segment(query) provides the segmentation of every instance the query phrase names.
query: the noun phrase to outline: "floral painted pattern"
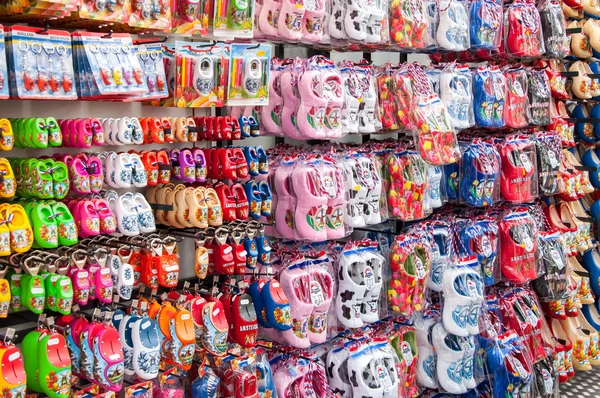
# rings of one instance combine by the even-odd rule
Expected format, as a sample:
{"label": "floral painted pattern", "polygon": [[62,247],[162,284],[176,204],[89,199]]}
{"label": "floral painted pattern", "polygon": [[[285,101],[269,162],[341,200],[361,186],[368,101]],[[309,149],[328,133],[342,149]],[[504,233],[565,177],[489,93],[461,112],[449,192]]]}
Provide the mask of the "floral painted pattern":
{"label": "floral painted pattern", "polygon": [[116,229],[116,220],[114,216],[108,216],[110,217],[105,217],[100,220],[101,224],[101,230],[104,231],[115,231]]}
{"label": "floral painted pattern", "polygon": [[51,224],[49,225],[44,225],[40,228],[39,232],[40,234],[40,238],[49,244],[54,245],[58,244],[58,233],[57,229],[58,229],[56,224]]}
{"label": "floral painted pattern", "polygon": [[91,217],[87,219],[86,218],[85,224],[88,230],[99,233],[100,231],[100,221],[98,217]]}
{"label": "floral painted pattern", "polygon": [[132,174],[131,170],[121,170],[119,174],[119,177],[122,182],[126,183],[130,183],[132,180]]}
{"label": "floral painted pattern", "polygon": [[18,229],[11,232],[11,242],[12,248],[18,250],[23,249],[31,245],[33,241],[33,235],[31,229]]}
{"label": "floral painted pattern", "polygon": [[292,329],[293,331],[296,336],[301,339],[307,338],[308,326],[308,319],[295,319],[293,320]]}
{"label": "floral painted pattern", "polygon": [[[2,190],[4,195],[7,196],[14,196],[16,190],[16,186],[15,182],[13,178],[8,178],[4,177],[4,181],[2,184]],[[50,196],[52,191],[50,188]]]}
{"label": "floral painted pattern", "polygon": [[95,177],[90,177],[90,186],[92,191],[94,192],[98,192],[102,189],[103,183],[103,177],[101,176],[93,176]]}

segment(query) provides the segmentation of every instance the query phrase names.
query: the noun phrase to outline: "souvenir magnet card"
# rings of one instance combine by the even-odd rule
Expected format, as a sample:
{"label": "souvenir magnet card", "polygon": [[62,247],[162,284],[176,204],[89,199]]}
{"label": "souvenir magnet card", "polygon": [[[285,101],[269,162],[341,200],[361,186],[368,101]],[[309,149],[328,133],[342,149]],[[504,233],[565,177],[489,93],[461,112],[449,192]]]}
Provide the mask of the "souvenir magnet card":
{"label": "souvenir magnet card", "polygon": [[79,10],[79,17],[83,19],[89,19],[110,22],[115,22],[125,24],[129,23],[130,16],[132,13],[131,4],[130,0],[97,0],[93,1],[82,1]]}
{"label": "souvenir magnet card", "polygon": [[168,0],[132,0],[132,12],[129,19],[129,26],[160,30],[163,31],[171,29],[171,8]]}
{"label": "souvenir magnet card", "polygon": [[173,17],[171,32],[179,34],[187,34],[191,35],[195,34],[204,35],[208,34],[209,30],[209,25],[212,25],[212,21],[214,4],[214,0],[172,0],[171,2]]}
{"label": "souvenir magnet card", "polygon": [[142,68],[142,71],[148,87],[148,92],[143,94],[138,98],[147,99],[155,99],[166,98],[169,94],[168,92],[166,76],[161,46],[158,42],[157,44],[150,44],[135,46],[134,50],[137,54],[138,60]]}
{"label": "souvenir magnet card", "polygon": [[86,77],[91,80],[90,87],[93,95],[110,96],[127,96],[141,94],[148,92],[148,86],[138,59],[133,49],[131,34],[114,34],[108,35],[100,33],[76,32],[80,35],[86,72],[91,74]]}
{"label": "souvenir magnet card", "polygon": [[69,32],[60,30],[46,30],[30,27],[16,26],[10,28],[7,37],[8,59],[11,69],[15,72],[10,74],[11,86],[11,95],[16,98],[27,99],[76,99],[77,95],[73,83],[73,70],[71,36]]}
{"label": "souvenir magnet card", "polygon": [[220,37],[224,36],[228,37],[253,38],[253,30],[254,16],[253,12],[254,4],[254,0],[215,0],[214,13],[214,19],[213,34]]}
{"label": "souvenir magnet card", "polygon": [[262,44],[232,44],[231,51],[231,60],[229,68],[229,83],[227,104],[231,106],[244,105],[268,105],[269,95],[268,91],[271,53],[271,46]]}
{"label": "souvenir magnet card", "polygon": [[9,97],[9,90],[8,77],[6,57],[5,51],[4,32],[4,27],[0,24],[0,99],[5,99]]}
{"label": "souvenir magnet card", "polygon": [[216,106],[220,107],[225,105],[225,92],[227,84],[230,59],[230,46],[221,44],[215,45],[210,45],[182,42],[176,42],[176,73],[175,96],[174,100],[177,107],[187,107],[192,108]]}

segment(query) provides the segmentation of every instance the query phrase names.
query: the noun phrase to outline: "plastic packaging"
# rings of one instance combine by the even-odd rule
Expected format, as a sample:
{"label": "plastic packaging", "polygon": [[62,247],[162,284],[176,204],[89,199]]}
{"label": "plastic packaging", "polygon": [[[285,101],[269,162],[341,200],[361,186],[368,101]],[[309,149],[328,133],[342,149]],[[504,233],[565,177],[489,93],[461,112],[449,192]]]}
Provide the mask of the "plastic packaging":
{"label": "plastic packaging", "polygon": [[494,51],[499,47],[501,42],[502,18],[502,6],[494,0],[478,0],[471,3],[470,8],[470,32],[471,48]]}
{"label": "plastic packaging", "polygon": [[394,312],[404,316],[409,317],[415,312],[420,312],[423,308],[424,300],[423,296],[431,266],[431,247],[430,240],[422,236],[411,236],[404,234],[397,237],[390,249],[390,264],[391,276],[388,287],[388,300],[389,308]]}
{"label": "plastic packaging", "polygon": [[201,44],[182,42],[177,41],[175,51],[176,67],[174,97],[174,105],[178,107],[187,107],[194,108],[201,107],[222,106],[226,103],[227,93],[226,95],[228,77],[230,73],[230,55],[231,47],[227,45],[206,46]]}
{"label": "plastic packaging", "polygon": [[229,65],[229,80],[227,92],[227,104],[232,106],[239,105],[268,105],[269,101],[269,80],[271,52],[271,47],[267,45],[237,44],[231,45],[231,59]]}
{"label": "plastic packaging", "polygon": [[448,51],[456,51],[458,52],[467,50],[470,46],[469,27],[469,21],[468,2],[460,0],[443,0],[439,2],[439,16],[440,20],[436,34],[436,40],[439,48]]}
{"label": "plastic packaging", "polygon": [[552,99],[549,80],[545,71],[537,68],[529,68],[527,72],[529,82],[528,83],[528,91],[530,114],[531,115],[530,124],[537,125],[547,125],[551,123],[550,107],[552,102]]}
{"label": "plastic packaging", "polygon": [[536,237],[539,231],[536,223],[531,214],[525,211],[508,211],[501,219],[499,223],[500,249],[500,263],[502,271],[502,275],[505,280],[512,283],[522,284],[535,279],[539,276],[538,271],[539,264],[537,251],[538,245]]}
{"label": "plastic packaging", "polygon": [[[71,42],[71,35],[68,31],[56,30],[46,30],[37,28],[21,26],[12,26],[7,33],[7,49],[9,69],[14,72],[9,75],[5,73],[3,78],[10,79],[10,94],[12,98],[27,99],[77,99],[77,92],[74,84],[75,76],[73,68],[74,51]],[[6,95],[8,88],[8,79],[3,83],[0,93]],[[96,69],[96,73],[101,74]]]}
{"label": "plastic packaging", "polygon": [[474,116],[472,104],[473,100],[471,74],[467,65],[461,65],[449,64],[440,75],[439,80],[439,95],[441,100],[447,108],[453,127],[458,130],[466,129],[474,125]]}
{"label": "plastic packaging", "polygon": [[152,1],[144,0],[133,0],[132,8],[132,12],[129,17],[129,26],[134,27],[161,30],[171,30],[171,8],[168,0],[156,0]]}
{"label": "plastic packaging", "polygon": [[0,99],[5,99],[9,97],[9,77],[7,67],[7,61],[5,44],[4,39],[4,27],[0,24],[0,32],[1,36],[0,41]]}
{"label": "plastic packaging", "polygon": [[420,0],[413,1],[405,0],[393,0],[390,4],[390,24],[389,22],[391,44],[397,47],[405,49],[420,49],[429,44],[425,38],[427,33],[427,21],[425,3]]}
{"label": "plastic packaging", "polygon": [[254,26],[254,10],[255,4],[254,0],[215,0],[213,9],[214,11],[213,34],[218,37],[221,36],[243,38],[252,38]]}
{"label": "plastic packaging", "polygon": [[131,35],[122,33],[105,35],[101,33],[81,32],[77,31],[72,35],[76,50],[74,54],[76,69],[76,79],[79,94],[85,98],[111,98],[120,99],[149,92],[148,83],[143,74],[142,68],[133,48]]}
{"label": "plastic packaging", "polygon": [[506,81],[506,91],[505,114],[506,126],[513,128],[522,128],[528,126],[531,118],[530,111],[530,107],[528,103],[528,95],[529,91],[528,86],[529,81],[526,70],[523,66],[518,64],[504,69],[504,74]]}
{"label": "plastic packaging", "polygon": [[505,14],[505,27],[504,32],[507,52],[513,56],[518,57],[539,57],[545,53],[542,26],[539,13],[533,1],[529,0],[515,0],[508,8]]}
{"label": "plastic packaging", "polygon": [[538,172],[539,192],[540,196],[550,196],[560,193],[559,184],[559,171],[562,163],[561,142],[560,137],[553,131],[551,132],[538,132],[536,135],[536,148]]}
{"label": "plastic packaging", "polygon": [[447,109],[436,94],[432,92],[426,76],[421,67],[415,64],[411,64],[407,67],[412,77],[415,97],[415,107],[411,109],[409,115],[412,119],[415,144],[422,158],[427,162],[434,165],[442,165],[455,162],[460,155],[457,139]]}
{"label": "plastic packaging", "polygon": [[502,196],[506,201],[521,203],[531,202],[538,194],[537,162],[534,141],[526,136],[508,136],[504,141],[497,145],[501,159],[501,190]]}
{"label": "plastic packaging", "polygon": [[399,153],[389,155],[387,162],[387,170],[389,177],[387,195],[388,210],[390,218],[397,218],[401,220],[410,221],[425,218],[431,211],[431,207],[427,208],[426,199],[427,181],[428,177],[427,172],[427,165],[416,151],[406,151]]}
{"label": "plastic packaging", "polygon": [[560,1],[554,0],[544,0],[538,7],[541,21],[545,48],[547,57],[561,59],[568,55],[569,51],[569,39],[566,34],[566,27],[565,16]]}
{"label": "plastic packaging", "polygon": [[167,84],[167,79],[164,66],[162,49],[160,44],[146,44],[148,45],[135,46],[134,49],[137,55],[148,86],[148,92],[139,97],[147,100],[167,98],[169,94]]}

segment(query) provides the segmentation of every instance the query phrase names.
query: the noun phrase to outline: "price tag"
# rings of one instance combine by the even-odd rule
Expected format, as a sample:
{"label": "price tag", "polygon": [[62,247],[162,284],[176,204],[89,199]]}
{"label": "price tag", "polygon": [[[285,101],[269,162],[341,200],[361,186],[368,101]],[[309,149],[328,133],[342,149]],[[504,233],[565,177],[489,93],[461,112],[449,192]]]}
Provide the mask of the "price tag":
{"label": "price tag", "polygon": [[424,279],[426,275],[426,271],[424,265],[422,261],[419,257],[415,256],[415,258],[414,262],[416,270],[417,276],[420,279]]}
{"label": "price tag", "polygon": [[368,290],[370,290],[373,286],[375,282],[375,278],[374,273],[372,267],[368,266],[365,267],[364,276],[367,289]]}
{"label": "price tag", "polygon": [[409,343],[405,341],[401,343],[401,352],[403,356],[406,363],[406,366],[410,366],[413,362],[414,361],[414,357],[412,353],[412,350]]}
{"label": "price tag", "polygon": [[310,292],[312,303],[317,307],[323,304],[324,300],[324,296],[322,287],[319,282],[315,280],[311,280],[310,287]]}
{"label": "price tag", "polygon": [[527,173],[531,172],[531,171],[533,167],[532,163],[528,155],[524,153],[521,153],[520,155],[520,159],[524,168]]}
{"label": "price tag", "polygon": [[556,267],[560,269],[558,270],[562,270],[565,266],[564,262],[559,253],[556,249],[551,249],[550,252],[550,256]]}
{"label": "price tag", "polygon": [[393,386],[393,384],[388,370],[382,360],[378,360],[374,361],[371,361],[370,366],[373,373],[376,379],[378,379],[380,383],[383,388],[384,392],[390,392]]}

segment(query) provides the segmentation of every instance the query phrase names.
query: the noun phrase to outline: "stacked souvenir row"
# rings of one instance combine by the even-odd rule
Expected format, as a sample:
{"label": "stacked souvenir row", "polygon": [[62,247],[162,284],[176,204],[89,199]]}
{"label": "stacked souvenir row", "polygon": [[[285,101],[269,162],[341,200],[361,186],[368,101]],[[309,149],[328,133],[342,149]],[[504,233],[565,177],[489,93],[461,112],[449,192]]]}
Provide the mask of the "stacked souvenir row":
{"label": "stacked souvenir row", "polygon": [[[111,303],[116,296],[123,300],[131,299],[132,289],[142,283],[152,289],[160,287],[171,288],[177,285],[179,270],[178,258],[174,239],[169,237],[165,239],[156,235],[146,235],[153,249],[139,250],[142,246],[137,243],[135,247],[128,241],[124,244],[115,238],[101,237],[89,239],[87,244],[80,243],[67,250],[53,252],[40,250],[31,251],[19,260],[21,266],[17,268],[5,267],[2,271],[0,282],[2,290],[1,316],[6,317],[9,311],[16,312],[26,309],[40,315],[45,310],[55,311],[66,315],[70,314],[73,305],[87,305],[90,300],[97,300],[104,304]],[[113,241],[121,243],[118,251],[109,249],[114,246]]]}
{"label": "stacked souvenir row", "polygon": [[[560,114],[552,105],[551,93],[564,93],[563,99],[569,98],[565,92],[566,77],[560,76],[566,67],[558,61],[540,61],[529,68],[519,64],[502,66],[484,65],[471,70],[467,65],[451,64],[430,66],[424,69],[414,64],[387,65],[374,67],[364,62],[356,64],[344,60],[337,68],[330,60],[320,57],[305,59],[272,60],[270,104],[260,108],[260,121],[265,135],[284,136],[295,139],[315,139],[338,138],[346,134],[404,130],[413,131],[420,126],[419,136],[424,136],[428,129],[446,131],[467,129],[476,126],[484,128],[521,128],[533,125],[550,125]],[[577,74],[573,79],[574,94],[580,98],[590,98],[596,90],[597,80],[589,77],[598,67],[597,63],[574,62],[568,70]],[[436,107],[420,102],[420,95],[438,96],[440,100]],[[424,108],[432,112],[424,124],[420,119]],[[444,121],[444,126],[434,122],[434,116]],[[427,77],[422,87],[422,71]]]}
{"label": "stacked souvenir row", "polygon": [[[95,238],[71,249],[54,253],[37,251],[26,257],[13,258],[18,267],[9,271],[0,282],[3,286],[2,309],[17,311],[24,307],[38,313],[48,309],[64,314],[55,320],[50,318],[24,337],[22,354],[6,339],[0,353],[6,366],[19,370],[10,381],[1,378],[2,389],[17,392],[25,388],[57,398],[66,398],[72,392],[72,380],[86,380],[106,391],[121,391],[124,378],[153,379],[158,375],[160,361],[180,370],[191,370],[197,353],[205,355],[205,361],[199,368],[202,381],[193,382],[195,397],[207,381],[202,375],[211,374],[212,395],[220,377],[224,396],[252,397],[272,395],[275,390],[283,394],[294,387],[287,376],[298,378],[292,366],[307,377],[314,371],[314,388],[320,391],[329,389],[324,364],[311,352],[294,355],[278,345],[269,350],[275,361],[262,363],[259,370],[240,376],[242,384],[229,384],[230,372],[247,372],[246,366],[223,367],[217,364],[248,358],[248,364],[256,361],[255,354],[229,355],[229,350],[239,347],[254,348],[259,329],[296,346],[309,348],[311,342],[323,343],[336,328],[327,324],[328,315],[342,317],[348,291],[338,298],[340,310],[329,311],[336,285],[331,252],[317,258],[308,250],[300,257],[292,255],[288,248],[281,248],[278,254],[285,255],[287,264],[276,270],[269,259],[270,246],[257,226],[245,231],[247,240],[259,246],[253,266],[244,261],[238,266],[238,257],[246,246],[251,254],[253,245],[243,242],[241,251],[233,247],[240,228],[234,228],[228,238],[218,230],[197,248],[198,272],[226,275],[230,262],[226,256],[236,252],[234,271],[252,271],[242,284],[226,283],[208,290],[202,289],[176,291],[179,271],[176,239],[146,235],[147,245],[114,239]],[[365,322],[377,322],[379,315],[372,305],[382,291],[382,271],[385,261],[372,242],[363,241],[344,246],[339,268],[348,268],[344,277],[354,278],[355,282],[340,280],[339,285],[352,290],[352,284],[361,283],[366,312],[362,315]],[[361,342],[353,351],[365,351],[365,357],[384,360],[393,388],[400,388],[399,347],[388,345],[384,330],[394,330],[393,335],[400,343],[400,335],[391,324],[375,323],[371,332],[353,340]],[[114,302],[111,308],[96,309],[90,318],[85,312],[69,315],[72,305],[85,305],[94,298],[107,305],[117,296],[125,300],[131,298],[132,288],[140,283],[154,289],[161,287],[172,289],[168,295],[133,300],[132,304],[124,306]],[[350,262],[364,272],[376,271],[375,289],[366,293],[366,284],[350,274]],[[367,370],[370,364],[359,361],[349,366]],[[196,372],[191,372],[191,380],[197,380]]]}
{"label": "stacked souvenir row", "polygon": [[[129,33],[109,34],[77,31],[72,34],[66,31],[17,26],[13,26],[8,29],[6,36],[8,63],[0,62],[0,97],[26,99],[67,99],[149,101],[164,99],[170,106],[185,107],[205,107],[229,105],[260,105],[268,103],[269,92],[268,85],[270,46],[262,45],[239,44],[207,46],[179,41],[172,46],[157,44],[136,44]],[[8,68],[17,72],[8,75]],[[0,50],[4,52],[4,44],[2,40]]]}
{"label": "stacked souvenir row", "polygon": [[53,117],[37,118],[0,119],[2,134],[0,141],[0,150],[10,150],[13,146],[20,148],[71,147],[88,149],[94,146],[112,146],[193,142],[204,140],[238,140],[260,135],[258,122],[252,117],[242,116],[235,118],[229,116],[219,117],[208,117],[194,117],[135,118],[137,117],[75,119],[57,120]]}
{"label": "stacked souvenir row", "polygon": [[[319,396],[325,398],[332,387],[340,395],[344,374],[362,374],[347,392],[357,394],[370,392],[406,396],[415,396],[414,375],[406,375],[403,371],[415,366],[411,351],[414,346],[415,330],[383,322],[359,335],[350,335],[336,339],[326,362],[314,351],[292,351],[277,349],[261,349],[257,353],[241,355],[228,355],[216,361],[206,358],[199,366],[194,360],[196,350],[209,352],[217,348],[213,336],[209,334],[196,340],[193,330],[198,324],[215,325],[215,319],[211,314],[218,301],[212,296],[210,301],[196,294],[174,292],[180,305],[174,306],[166,296],[160,305],[157,299],[137,301],[128,314],[123,309],[94,311],[89,321],[85,315],[53,317],[26,335],[21,349],[14,345],[9,336],[0,350],[0,355],[7,371],[13,371],[15,376],[8,381],[3,380],[3,389],[13,394],[23,394],[26,389],[44,394],[52,398],[81,397],[103,391],[150,392],[168,395],[183,396],[183,378],[189,379],[188,394],[193,397],[250,397],[264,398],[278,394],[284,395],[294,391],[297,397]],[[173,367],[163,372],[159,372],[160,362]],[[80,388],[75,381],[92,382],[86,387]],[[176,369],[191,370],[182,375]],[[377,381],[376,386],[368,380],[375,377]],[[152,382],[160,374],[160,381]],[[138,380],[137,385],[128,381]],[[219,318],[225,318],[221,310]],[[244,325],[237,325],[234,331]]]}
{"label": "stacked souvenir row", "polygon": [[[471,3],[457,0],[438,3],[422,0],[409,4],[405,1],[385,1],[372,3],[331,1],[309,2],[274,1],[270,3],[263,1],[240,4],[224,0],[203,0],[162,2],[147,0],[142,2],[102,3],[80,3],[78,17],[88,19],[181,34],[251,38],[318,45],[330,48],[409,49],[419,51],[462,51],[469,50],[492,51],[519,57],[536,57],[544,54],[555,57],[563,57],[568,49],[565,33],[564,13],[575,17],[582,8],[581,2],[573,2],[573,9],[567,6],[563,12],[559,1],[546,0],[538,8],[533,2],[518,0],[505,9],[493,1],[479,0]],[[587,15],[600,15],[600,7],[588,6]],[[10,14],[25,12],[20,3]],[[48,15],[43,6],[35,14]],[[64,12],[69,9],[64,4],[59,8]],[[52,16],[61,17],[60,13],[53,12]]]}
{"label": "stacked souvenir row", "polygon": [[29,20],[37,20],[41,23],[53,16],[55,25],[71,28],[101,28],[109,25],[124,31],[136,30],[143,32],[150,30],[190,35],[209,34],[217,36],[252,38],[254,3],[237,4],[224,0],[196,0],[185,2],[180,0],[164,1],[145,0],[141,2],[128,0],[117,2],[106,2],[92,3],[76,0],[61,0],[59,1],[50,1],[46,4],[38,4],[34,2],[9,2],[1,12],[2,16],[19,16],[26,14]]}
{"label": "stacked souvenir row", "polygon": [[[561,150],[560,140],[554,132],[540,131],[531,135],[524,134],[503,136],[465,135],[460,141],[461,156],[459,162],[441,167],[427,165],[409,143],[382,141],[362,146],[345,146],[313,148],[311,154],[307,154],[297,147],[280,146],[270,150],[270,173],[269,178],[273,199],[274,227],[269,229],[269,233],[278,238],[318,241],[346,236],[352,229],[380,223],[389,218],[407,221],[422,219],[448,202],[475,207],[486,207],[502,201],[517,203],[529,203],[540,197],[556,195],[562,198],[578,198],[600,186],[595,176],[600,163],[594,149],[589,149],[582,155],[577,151]],[[348,198],[342,192],[351,192]]]}
{"label": "stacked souvenir row", "polygon": [[[524,207],[501,205],[492,209],[462,214],[451,210],[429,222],[416,224],[396,238],[390,248],[391,279],[388,285],[388,301],[393,312],[409,319],[415,317],[417,363],[413,370],[420,386],[461,395],[489,381],[495,398],[503,395],[508,391],[530,392],[534,396],[549,397],[557,387],[556,372],[553,368],[553,343],[550,339],[542,340],[543,330],[549,331],[534,291],[528,288],[500,287],[502,282],[522,284],[536,280],[536,286],[555,287],[546,280],[566,277],[566,256],[559,231],[544,228],[540,219],[541,210],[535,206]],[[550,383],[549,392],[544,387],[544,383]],[[554,261],[560,261],[563,266],[559,267]]]}

